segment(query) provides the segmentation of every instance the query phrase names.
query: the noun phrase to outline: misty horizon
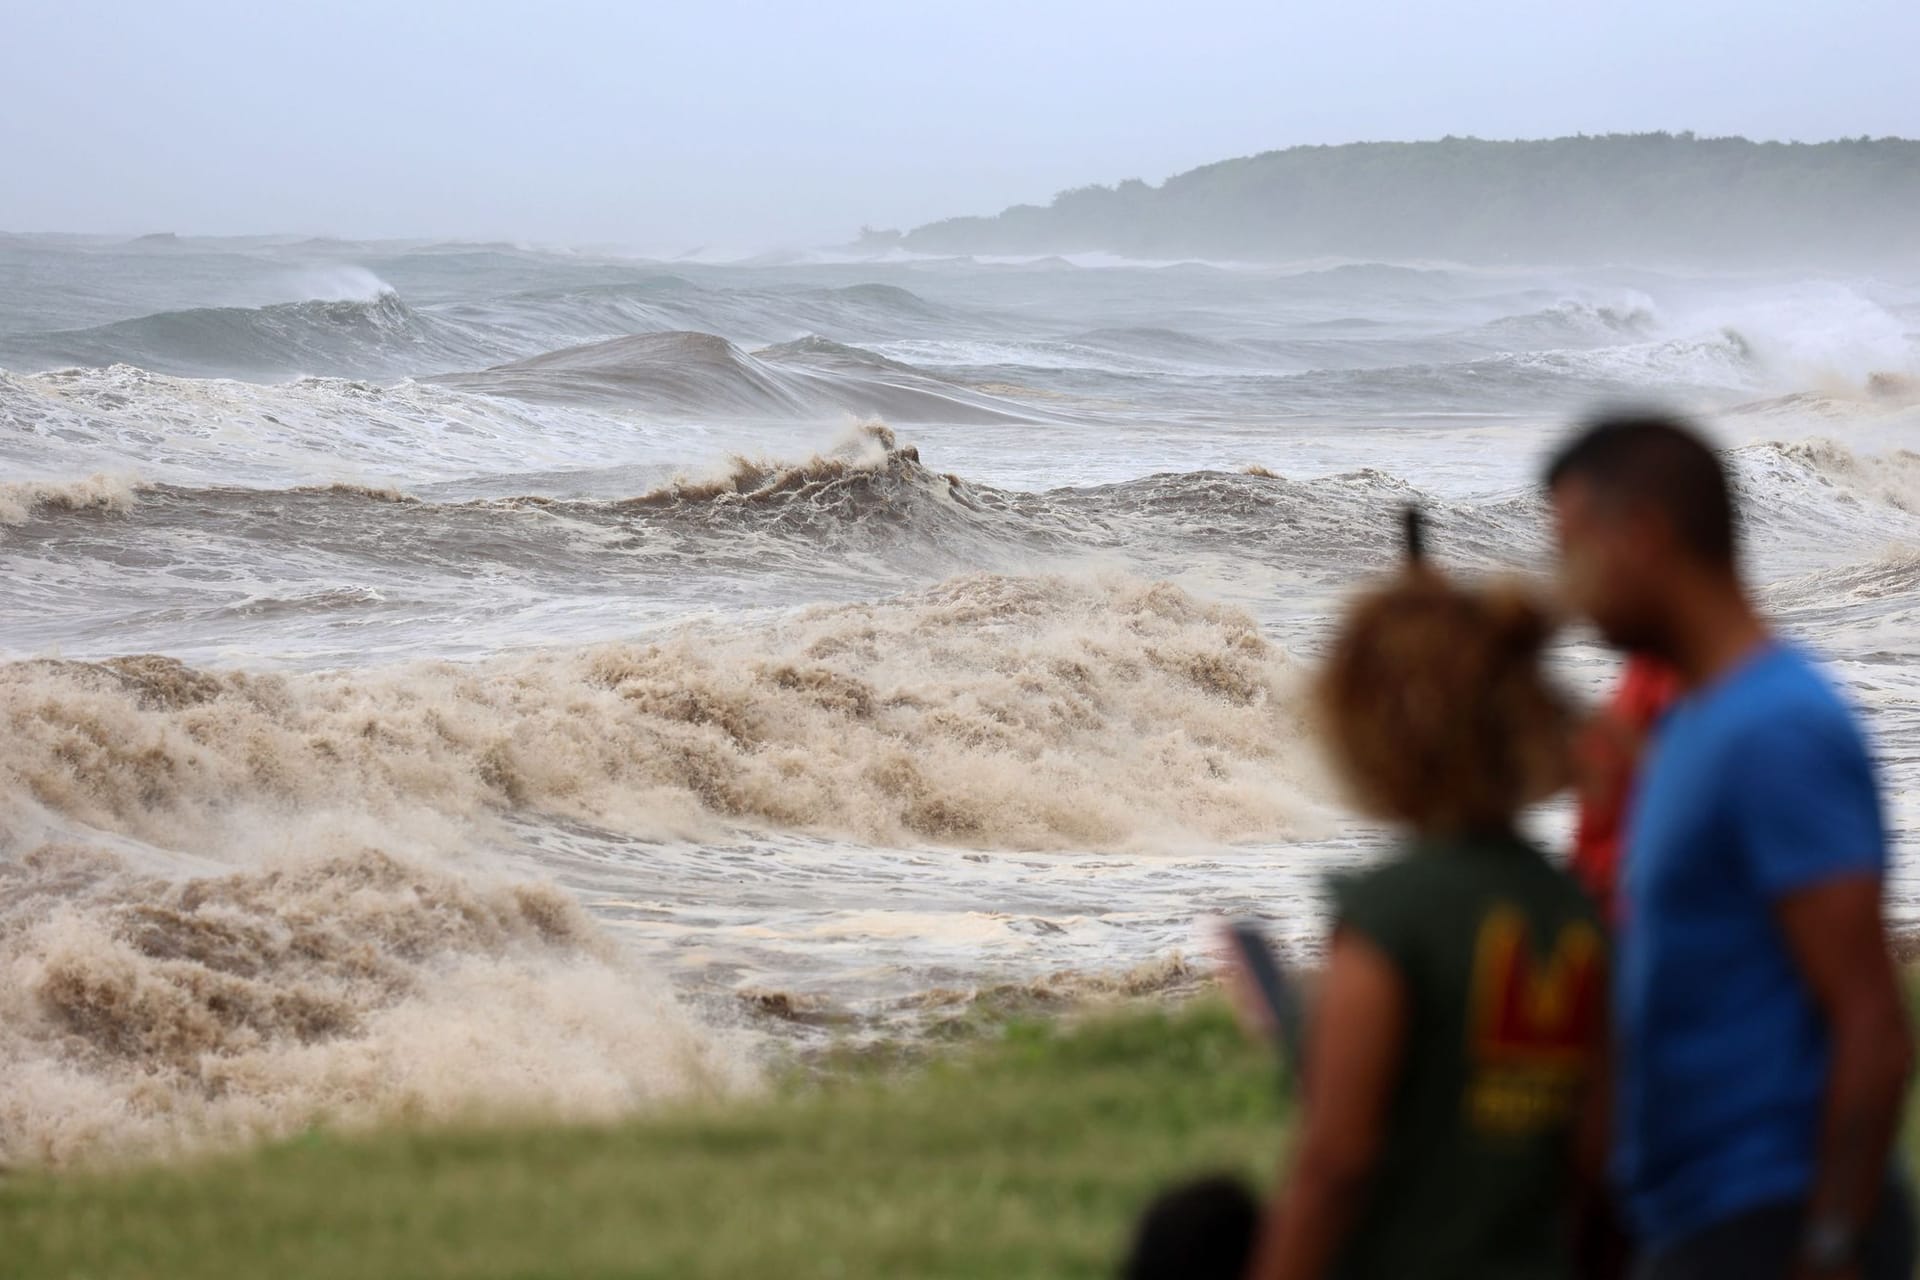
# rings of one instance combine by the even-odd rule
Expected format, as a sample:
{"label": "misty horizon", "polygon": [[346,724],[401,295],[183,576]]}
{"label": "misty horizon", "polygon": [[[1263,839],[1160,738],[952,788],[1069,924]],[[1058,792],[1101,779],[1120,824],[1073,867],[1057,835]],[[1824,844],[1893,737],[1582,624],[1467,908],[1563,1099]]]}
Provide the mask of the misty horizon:
{"label": "misty horizon", "polygon": [[0,137],[21,175],[0,194],[0,226],[21,233],[335,236],[350,239],[497,241],[680,252],[845,244],[864,226],[904,228],[1046,200],[1064,190],[1137,178],[1153,184],[1197,166],[1293,146],[1452,136],[1505,139],[1666,130],[1787,141],[1920,135],[1920,114],[1904,52],[1920,42],[1920,15],[1909,6],[1866,0],[1814,13],[1789,5],[1616,6],[1604,13],[1513,12],[1500,5],[1409,16],[1372,3],[1333,13],[1285,14],[1238,2],[1189,5],[1175,24],[1146,8],[996,6],[905,21],[884,5],[857,3],[807,15],[738,4],[653,13],[578,3],[540,11],[430,3],[396,14],[371,4],[281,8],[237,18],[215,4],[51,6],[14,15],[15,38],[0,53]]}
{"label": "misty horizon", "polygon": [[918,223],[895,226],[866,221],[840,235],[810,240],[790,238],[738,244],[702,243],[675,248],[615,240],[573,241],[517,234],[510,231],[473,235],[391,234],[352,235],[324,228],[268,227],[237,231],[205,231],[189,227],[132,226],[86,230],[50,227],[0,226],[0,235],[49,238],[68,237],[137,242],[173,239],[287,242],[303,240],[352,244],[404,246],[429,243],[500,244],[531,251],[624,254],[671,259],[732,252],[743,254],[849,247],[902,234],[924,233],[947,224],[987,220],[1021,209],[1046,206],[1077,191],[1140,185],[1157,192],[1170,181],[1207,168],[1254,161],[1286,152],[1325,150],[1364,145],[1418,146],[1452,142],[1566,142],[1604,137],[1669,137],[1706,142],[1732,141],[1810,147],[1849,142],[1902,143],[1920,140],[1897,135],[1851,135],[1822,139],[1751,138],[1740,135],[1696,135],[1690,130],[1654,130],[1641,134],[1580,134],[1546,138],[1485,138],[1472,135],[1450,135],[1428,138],[1359,139],[1342,142],[1299,143],[1237,156],[1222,156],[1153,180],[1132,176],[1103,178],[1076,188],[1060,188],[1032,200],[1011,201],[994,208],[950,210]]}

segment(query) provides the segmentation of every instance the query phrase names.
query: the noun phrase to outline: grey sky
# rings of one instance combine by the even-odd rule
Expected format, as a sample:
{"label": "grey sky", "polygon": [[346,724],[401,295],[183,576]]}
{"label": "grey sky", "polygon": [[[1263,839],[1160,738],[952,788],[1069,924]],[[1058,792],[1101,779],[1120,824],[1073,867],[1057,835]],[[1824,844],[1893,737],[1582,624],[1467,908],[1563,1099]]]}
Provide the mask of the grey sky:
{"label": "grey sky", "polygon": [[1164,3],[845,2],[620,4],[429,0],[216,3],[211,0],[5,0],[0,7],[0,229],[499,237],[675,248],[839,241],[863,223],[897,226],[1047,198],[1060,187],[1139,176],[1154,181],[1199,163],[1296,143],[1471,134],[1500,137],[1663,128],[1793,139],[1920,133],[1913,58],[1920,45],[1920,5],[1911,0],[1610,0],[1607,4],[1329,1],[1312,5],[1204,0]]}

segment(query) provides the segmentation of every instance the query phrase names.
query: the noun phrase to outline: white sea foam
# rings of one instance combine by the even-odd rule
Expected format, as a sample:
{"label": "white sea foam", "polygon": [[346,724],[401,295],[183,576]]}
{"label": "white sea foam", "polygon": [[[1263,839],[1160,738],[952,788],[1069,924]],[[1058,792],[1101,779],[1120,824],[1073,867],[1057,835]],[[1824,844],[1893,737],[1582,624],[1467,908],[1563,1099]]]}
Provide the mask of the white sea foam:
{"label": "white sea foam", "polygon": [[604,1119],[665,1098],[745,1087],[753,1075],[738,1047],[696,1026],[665,984],[626,962],[571,899],[544,885],[489,883],[434,865],[361,849],[314,856],[260,858],[247,868],[177,881],[141,875],[113,855],[78,843],[12,850],[0,873],[0,1160],[45,1163],[171,1154],[312,1125],[532,1115]]}
{"label": "white sea foam", "polygon": [[425,812],[458,825],[513,810],[584,819],[651,836],[714,832],[733,822],[985,847],[1126,848],[1171,840],[1273,837],[1317,828],[1290,667],[1244,613],[1204,604],[1165,584],[976,575],[889,601],[809,610],[756,629],[695,630],[665,641],[504,659],[476,667],[441,665],[282,677],[205,672],[161,658],[0,665],[0,793],[17,823],[34,811],[188,852],[215,852],[248,840],[266,815],[339,812],[397,822]]}

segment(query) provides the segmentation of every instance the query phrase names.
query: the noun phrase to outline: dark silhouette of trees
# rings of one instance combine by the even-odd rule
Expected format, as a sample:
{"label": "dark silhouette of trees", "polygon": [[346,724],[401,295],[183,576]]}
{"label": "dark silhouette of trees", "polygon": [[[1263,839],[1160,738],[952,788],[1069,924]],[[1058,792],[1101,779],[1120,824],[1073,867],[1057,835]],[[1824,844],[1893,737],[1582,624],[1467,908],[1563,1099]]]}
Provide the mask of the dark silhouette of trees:
{"label": "dark silhouette of trees", "polygon": [[1298,147],[1202,166],[1153,186],[1136,179],[1063,191],[1047,206],[1017,205],[996,216],[952,218],[907,231],[897,242],[921,251],[1043,253],[1102,250],[1142,257],[1198,256],[1250,260],[1338,257],[1496,262],[1599,262],[1744,264],[1920,262],[1920,142],[1891,138],[1801,144],[1700,137],[1684,132],[1509,141],[1448,137],[1438,141]]}

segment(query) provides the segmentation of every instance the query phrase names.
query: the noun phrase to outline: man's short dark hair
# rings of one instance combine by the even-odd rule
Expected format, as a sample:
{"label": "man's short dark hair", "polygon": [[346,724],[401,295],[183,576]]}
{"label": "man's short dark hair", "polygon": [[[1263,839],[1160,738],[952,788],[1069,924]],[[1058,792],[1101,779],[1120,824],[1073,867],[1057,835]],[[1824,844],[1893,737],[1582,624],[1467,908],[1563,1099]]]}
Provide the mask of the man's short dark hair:
{"label": "man's short dark hair", "polygon": [[1621,505],[1643,503],[1657,509],[1668,521],[1682,545],[1704,563],[1729,568],[1736,560],[1738,539],[1734,501],[1730,481],[1721,459],[1699,434],[1680,419],[1656,413],[1610,415],[1596,420],[1553,458],[1545,475],[1549,491],[1574,478],[1590,486],[1602,502]]}
{"label": "man's short dark hair", "polygon": [[1259,1223],[1259,1207],[1253,1195],[1237,1177],[1215,1174],[1178,1185],[1158,1195],[1142,1215],[1121,1275],[1126,1280],[1235,1280],[1244,1275],[1250,1265]]}

